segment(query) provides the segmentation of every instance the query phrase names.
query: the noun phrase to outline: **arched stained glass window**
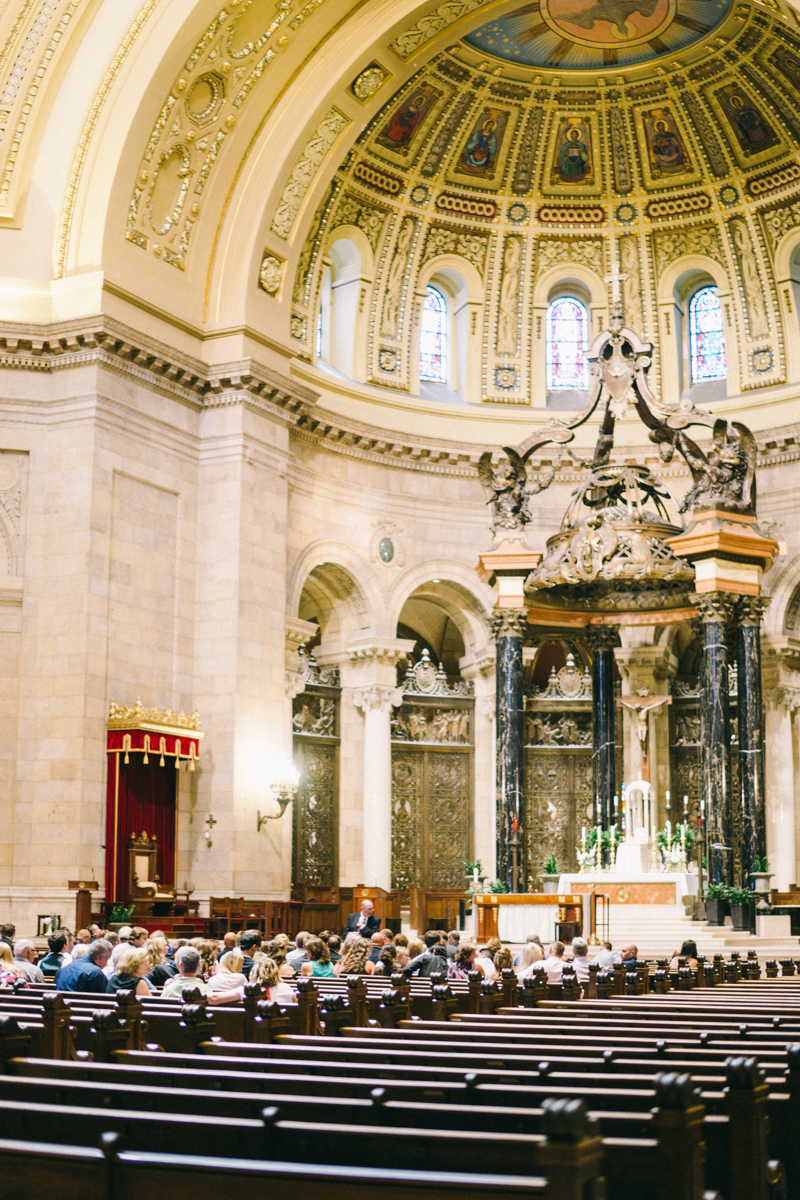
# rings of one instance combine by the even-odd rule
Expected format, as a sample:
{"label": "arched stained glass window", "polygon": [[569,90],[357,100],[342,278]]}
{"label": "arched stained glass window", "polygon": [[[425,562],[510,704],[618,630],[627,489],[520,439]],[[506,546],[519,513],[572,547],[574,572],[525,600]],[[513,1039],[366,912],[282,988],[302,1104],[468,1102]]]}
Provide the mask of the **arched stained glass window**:
{"label": "arched stained glass window", "polygon": [[691,383],[700,383],[727,377],[726,351],[722,310],[716,285],[701,287],[692,297],[689,306],[689,334]]}
{"label": "arched stained glass window", "polygon": [[546,359],[547,389],[587,389],[589,380],[586,353],[588,346],[588,312],[585,305],[575,297],[563,296],[552,301],[547,310],[546,325]]}
{"label": "arched stained glass window", "polygon": [[447,306],[444,296],[436,287],[428,286],[421,319],[419,371],[421,379],[443,383],[447,383]]}

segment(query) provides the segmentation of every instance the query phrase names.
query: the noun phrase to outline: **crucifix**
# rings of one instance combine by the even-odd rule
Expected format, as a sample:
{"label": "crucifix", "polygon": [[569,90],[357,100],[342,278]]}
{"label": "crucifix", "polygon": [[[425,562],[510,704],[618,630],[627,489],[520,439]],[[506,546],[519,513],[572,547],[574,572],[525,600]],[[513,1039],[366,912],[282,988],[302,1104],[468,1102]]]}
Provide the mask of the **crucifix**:
{"label": "crucifix", "polygon": [[612,315],[617,315],[622,316],[622,291],[621,286],[622,282],[628,279],[628,275],[620,272],[619,267],[614,260],[613,265],[612,273],[604,278],[606,283],[612,284]]}
{"label": "crucifix", "polygon": [[655,712],[663,705],[671,705],[672,697],[667,695],[657,696],[650,696],[646,687],[635,697],[621,697],[621,704],[636,716],[636,731],[641,749],[641,766],[640,779],[650,783],[649,736],[649,716],[651,712]]}

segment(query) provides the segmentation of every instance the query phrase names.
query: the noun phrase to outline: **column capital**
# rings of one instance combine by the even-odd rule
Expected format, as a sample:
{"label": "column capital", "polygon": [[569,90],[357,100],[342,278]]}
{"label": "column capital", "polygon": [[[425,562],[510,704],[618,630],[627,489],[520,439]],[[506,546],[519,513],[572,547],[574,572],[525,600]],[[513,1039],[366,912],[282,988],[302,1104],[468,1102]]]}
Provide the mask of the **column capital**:
{"label": "column capital", "polygon": [[737,598],[735,608],[737,621],[740,625],[759,626],[770,603],[771,597],[760,595],[756,596],[742,595]]}
{"label": "column capital", "polygon": [[353,640],[347,643],[345,650],[351,664],[359,664],[369,662],[377,662],[393,666],[412,652],[415,644],[412,639],[382,638],[367,637]]}
{"label": "column capital", "polygon": [[490,616],[490,627],[493,640],[498,641],[505,637],[516,637],[523,638],[528,633],[527,608],[501,608],[493,610]]}
{"label": "column capital", "polygon": [[615,649],[620,644],[618,624],[603,623],[587,625],[584,632],[587,641],[593,653],[598,651]]}
{"label": "column capital", "polygon": [[784,708],[791,714],[795,713],[800,707],[800,687],[783,685],[772,688],[765,688],[764,693],[764,699],[776,708]]}
{"label": "column capital", "polygon": [[724,591],[708,591],[690,597],[690,602],[698,607],[701,623],[706,624],[714,623],[721,624],[726,624],[733,616],[735,604],[737,597]]}
{"label": "column capital", "polygon": [[369,686],[355,689],[353,693],[353,703],[365,713],[372,711],[390,712],[392,707],[396,707],[402,704],[403,698],[403,687],[393,687],[386,685],[374,684]]}

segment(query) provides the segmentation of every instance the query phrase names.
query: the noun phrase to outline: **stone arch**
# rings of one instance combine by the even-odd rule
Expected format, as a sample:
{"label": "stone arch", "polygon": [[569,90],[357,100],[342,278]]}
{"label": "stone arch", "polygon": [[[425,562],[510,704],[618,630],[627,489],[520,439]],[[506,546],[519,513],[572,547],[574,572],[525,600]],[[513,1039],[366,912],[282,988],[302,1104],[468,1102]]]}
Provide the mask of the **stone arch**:
{"label": "stone arch", "polygon": [[327,649],[338,647],[351,638],[378,631],[383,602],[381,591],[369,565],[348,547],[336,542],[320,542],[309,545],[298,559],[289,579],[287,609],[289,616],[305,619],[315,616],[319,621],[321,633]]}
{"label": "stone arch", "polygon": [[800,297],[800,227],[788,231],[778,243],[774,258],[774,273],[785,336],[784,338],[788,381],[794,382],[800,379]]}
{"label": "stone arch", "polygon": [[369,307],[366,300],[374,279],[374,256],[369,241],[361,230],[350,224],[333,229],[326,238],[325,249],[317,284],[317,300],[314,308],[315,320],[321,320],[321,358],[344,377],[363,381],[366,377],[366,335]]}
{"label": "stone arch", "polygon": [[494,594],[488,586],[479,582],[474,572],[463,564],[450,560],[435,560],[431,562],[417,564],[403,572],[396,580],[387,598],[388,618],[393,631],[397,626],[404,604],[411,598],[427,599],[438,605],[455,622],[463,639],[467,655],[478,653],[490,640],[489,617],[494,601]]}
{"label": "stone arch", "polygon": [[689,296],[704,282],[713,282],[717,287],[724,317],[727,364],[727,378],[724,390],[719,388],[720,397],[737,395],[740,389],[740,369],[735,310],[730,280],[725,265],[705,255],[693,254],[683,256],[668,266],[657,280],[662,397],[669,402],[677,402],[683,390],[690,382],[684,369],[685,315]]}
{"label": "stone arch", "polygon": [[770,637],[797,636],[792,630],[800,628],[800,556],[796,556],[783,565],[772,584],[770,594],[771,601],[764,618],[763,633]]}
{"label": "stone arch", "polygon": [[[592,269],[582,264],[566,261],[554,265],[541,273],[536,280],[533,294],[531,362],[532,366],[531,390],[532,404],[537,407],[546,408],[548,403],[545,366],[546,356],[546,326],[547,310],[551,301],[561,295],[566,295],[574,286],[576,295],[587,307],[589,315],[589,346],[608,325],[608,296],[605,281]],[[581,408],[588,396],[587,392],[584,400],[566,406]]]}
{"label": "stone arch", "polygon": [[424,264],[417,275],[410,352],[410,383],[412,392],[428,391],[428,398],[434,398],[433,389],[446,385],[421,385],[419,374],[419,346],[421,314],[428,286],[434,285],[446,298],[452,351],[451,356],[452,364],[447,387],[467,403],[480,403],[480,363],[485,293],[482,277],[472,263],[457,255],[438,255]]}

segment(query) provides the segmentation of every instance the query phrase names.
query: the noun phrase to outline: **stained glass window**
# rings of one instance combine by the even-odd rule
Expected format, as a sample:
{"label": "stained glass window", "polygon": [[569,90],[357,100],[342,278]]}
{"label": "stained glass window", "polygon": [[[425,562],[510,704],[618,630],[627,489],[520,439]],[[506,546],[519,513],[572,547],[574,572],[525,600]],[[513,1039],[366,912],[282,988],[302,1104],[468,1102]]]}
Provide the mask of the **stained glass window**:
{"label": "stained glass window", "polygon": [[692,296],[689,307],[689,328],[691,379],[693,384],[727,377],[726,352],[722,312],[717,286],[707,286],[700,289]]}
{"label": "stained glass window", "polygon": [[588,369],[585,358],[588,345],[588,314],[585,304],[573,297],[563,296],[552,301],[547,310],[546,327],[546,357],[547,389],[588,389]]}
{"label": "stained glass window", "polygon": [[445,298],[436,287],[428,286],[422,312],[420,339],[420,378],[443,383],[447,383],[447,308]]}

